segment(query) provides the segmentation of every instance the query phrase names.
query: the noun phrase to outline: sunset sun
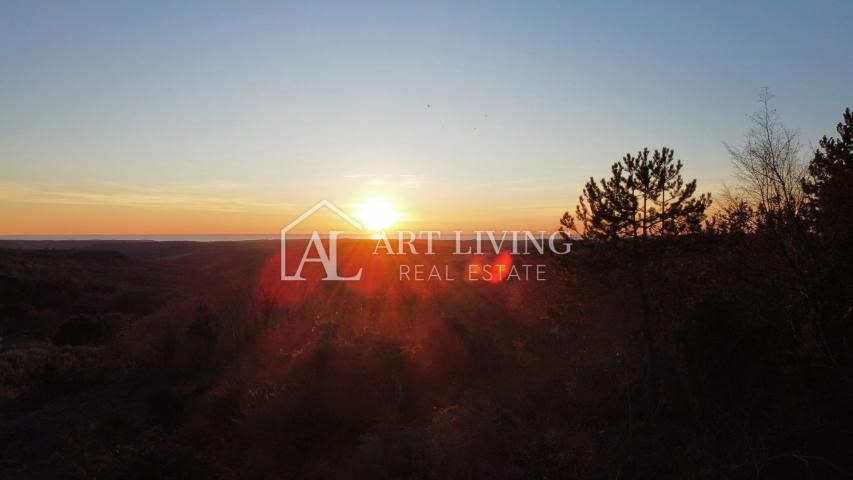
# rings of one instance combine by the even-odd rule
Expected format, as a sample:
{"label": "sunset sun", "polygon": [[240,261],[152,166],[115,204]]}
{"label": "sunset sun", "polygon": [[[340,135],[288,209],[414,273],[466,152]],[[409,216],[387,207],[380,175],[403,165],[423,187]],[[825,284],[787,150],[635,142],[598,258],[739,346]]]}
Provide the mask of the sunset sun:
{"label": "sunset sun", "polygon": [[375,197],[368,200],[361,204],[357,214],[358,218],[363,224],[366,229],[374,231],[381,231],[390,228],[399,218],[399,214],[391,202],[384,198]]}

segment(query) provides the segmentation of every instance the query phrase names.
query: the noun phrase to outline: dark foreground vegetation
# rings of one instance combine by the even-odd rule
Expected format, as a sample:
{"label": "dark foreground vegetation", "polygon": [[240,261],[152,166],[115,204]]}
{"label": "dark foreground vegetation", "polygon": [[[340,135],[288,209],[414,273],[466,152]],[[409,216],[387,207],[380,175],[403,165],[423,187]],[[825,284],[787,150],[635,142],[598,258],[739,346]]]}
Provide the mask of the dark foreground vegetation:
{"label": "dark foreground vegetation", "polygon": [[[853,182],[853,116],[849,111],[836,139],[823,139],[806,173],[787,176],[783,157],[759,157],[754,143],[732,148],[747,175],[767,167],[755,188],[723,200],[715,215],[705,217],[710,198],[694,195],[696,184],[680,181],[680,169],[669,151],[638,153],[613,168],[613,179],[587,187],[579,220],[590,240],[576,242],[572,255],[539,259],[548,264],[548,281],[487,284],[399,282],[386,260],[369,257],[359,241],[345,246],[345,257],[379,273],[361,282],[279,282],[277,242],[7,244],[0,254],[0,478],[733,478],[849,478],[853,473],[853,273],[850,243]],[[460,261],[440,253],[435,262]],[[669,180],[658,183],[663,168]]]}

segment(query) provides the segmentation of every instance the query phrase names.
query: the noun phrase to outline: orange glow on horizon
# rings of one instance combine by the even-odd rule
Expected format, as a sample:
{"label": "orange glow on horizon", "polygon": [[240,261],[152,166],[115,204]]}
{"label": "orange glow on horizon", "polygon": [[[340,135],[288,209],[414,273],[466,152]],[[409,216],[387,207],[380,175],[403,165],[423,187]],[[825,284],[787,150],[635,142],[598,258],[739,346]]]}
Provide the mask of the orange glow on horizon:
{"label": "orange glow on horizon", "polygon": [[[289,208],[262,208],[228,211],[183,208],[179,203],[170,208],[100,204],[6,203],[0,210],[0,235],[232,235],[251,234],[276,236],[283,226],[290,222],[312,204],[305,202]],[[368,235],[382,230],[391,235],[398,231],[417,231],[438,230],[448,234],[456,230],[471,232],[475,230],[554,230],[562,213],[559,209],[527,212],[522,215],[508,216],[505,211],[486,205],[461,205],[427,200],[416,202],[409,201],[410,207],[377,197],[368,197],[372,199],[364,203],[340,203],[340,207],[363,222]],[[310,221],[294,230],[294,234],[306,234],[315,229],[321,231],[337,229],[347,230],[347,225],[330,212],[318,212]]]}

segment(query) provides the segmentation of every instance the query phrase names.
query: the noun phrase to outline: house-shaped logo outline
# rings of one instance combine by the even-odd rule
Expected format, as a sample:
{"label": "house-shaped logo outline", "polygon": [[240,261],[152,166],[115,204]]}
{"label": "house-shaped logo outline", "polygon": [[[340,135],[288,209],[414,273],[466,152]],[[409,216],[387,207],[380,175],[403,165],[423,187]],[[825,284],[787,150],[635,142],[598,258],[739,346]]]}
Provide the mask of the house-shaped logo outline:
{"label": "house-shaped logo outline", "polygon": [[280,230],[280,244],[281,258],[280,262],[281,272],[281,279],[284,280],[287,278],[286,269],[286,233],[322,208],[326,207],[339,217],[345,220],[356,228],[357,230],[362,231],[363,227],[358,221],[331,202],[325,199],[322,199],[291,222]]}

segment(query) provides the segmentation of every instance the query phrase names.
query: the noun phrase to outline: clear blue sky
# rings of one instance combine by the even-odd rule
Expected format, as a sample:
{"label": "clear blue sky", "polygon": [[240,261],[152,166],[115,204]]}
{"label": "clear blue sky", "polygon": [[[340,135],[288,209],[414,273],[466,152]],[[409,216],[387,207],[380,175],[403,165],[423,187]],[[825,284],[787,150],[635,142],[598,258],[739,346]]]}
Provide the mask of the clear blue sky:
{"label": "clear blue sky", "polygon": [[391,198],[414,224],[446,227],[450,218],[461,228],[519,226],[553,228],[561,212],[573,207],[585,178],[604,175],[613,161],[643,146],[672,146],[702,190],[716,191],[732,172],[723,143],[740,141],[761,87],[771,87],[783,122],[800,130],[804,146],[831,132],[845,106],[853,105],[853,1],[815,2],[640,2],[405,4],[362,2],[331,3],[97,2],[3,1],[0,13],[0,233],[104,233],[275,232],[294,213],[324,197],[348,206],[373,195]]}

